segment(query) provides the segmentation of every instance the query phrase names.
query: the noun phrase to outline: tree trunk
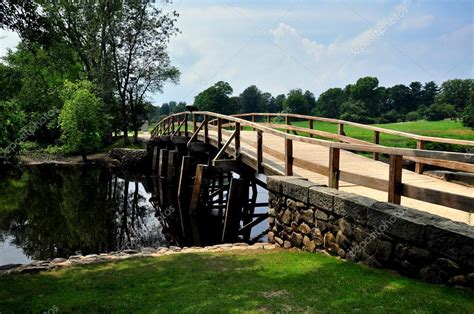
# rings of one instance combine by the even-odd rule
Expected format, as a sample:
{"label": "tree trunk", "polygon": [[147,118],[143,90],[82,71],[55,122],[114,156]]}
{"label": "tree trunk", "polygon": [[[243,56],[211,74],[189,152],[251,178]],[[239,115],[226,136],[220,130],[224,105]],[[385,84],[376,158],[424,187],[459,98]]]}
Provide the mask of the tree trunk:
{"label": "tree trunk", "polygon": [[135,144],[139,143],[138,136],[138,127],[135,126],[134,129],[134,142]]}
{"label": "tree trunk", "polygon": [[84,163],[88,161],[87,156],[87,154],[83,153],[81,154],[82,158],[82,159]]}

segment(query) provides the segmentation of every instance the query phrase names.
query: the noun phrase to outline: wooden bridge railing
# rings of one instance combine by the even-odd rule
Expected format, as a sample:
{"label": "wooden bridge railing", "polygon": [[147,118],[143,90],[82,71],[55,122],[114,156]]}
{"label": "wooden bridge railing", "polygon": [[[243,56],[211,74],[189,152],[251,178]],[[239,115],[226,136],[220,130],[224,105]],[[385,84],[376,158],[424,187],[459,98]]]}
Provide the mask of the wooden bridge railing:
{"label": "wooden bridge railing", "polygon": [[[258,171],[268,174],[293,175],[294,166],[328,176],[328,186],[338,189],[340,180],[378,190],[388,192],[388,201],[399,205],[402,196],[440,205],[468,212],[474,211],[474,201],[473,197],[420,187],[402,183],[402,173],[403,159],[409,159],[428,164],[446,165],[453,168],[461,168],[466,171],[474,172],[474,153],[463,153],[425,150],[420,147],[415,149],[388,147],[348,137],[344,132],[344,125],[352,125],[374,131],[374,139],[378,140],[380,133],[399,135],[425,142],[429,141],[462,145],[474,146],[474,141],[456,140],[422,136],[365,125],[341,120],[288,114],[273,114],[263,113],[229,116],[208,112],[194,112],[173,114],[161,120],[152,132],[152,137],[163,135],[182,135],[189,136],[190,115],[192,117],[193,131],[189,139],[190,143],[200,137],[207,143],[213,144],[220,150],[219,155],[226,151],[231,151],[235,156],[252,166]],[[390,156],[388,180],[377,178],[340,170],[340,149],[350,151],[372,153],[374,157],[383,154]],[[298,158],[293,155],[293,142],[300,142],[329,147],[329,166],[322,165]],[[310,121],[324,121],[338,124],[338,134],[326,132],[290,125],[290,118],[306,119]],[[263,145],[264,134],[271,134],[284,139],[284,152]],[[257,142],[251,141],[240,136],[242,127],[249,127],[257,132]],[[284,162],[284,170],[280,170],[269,162],[264,162],[264,153]],[[241,142],[245,142],[256,149],[256,155],[241,150]],[[271,116],[284,116],[287,124],[271,124]],[[267,123],[256,123],[258,116],[267,116]],[[309,133],[310,137],[298,136],[297,132]],[[311,137],[312,135],[328,138],[332,141]],[[210,129],[216,133],[215,137],[209,136]],[[226,143],[222,143],[224,134],[228,135]],[[285,129],[284,133],[277,129]],[[244,119],[250,117],[251,121]]]}

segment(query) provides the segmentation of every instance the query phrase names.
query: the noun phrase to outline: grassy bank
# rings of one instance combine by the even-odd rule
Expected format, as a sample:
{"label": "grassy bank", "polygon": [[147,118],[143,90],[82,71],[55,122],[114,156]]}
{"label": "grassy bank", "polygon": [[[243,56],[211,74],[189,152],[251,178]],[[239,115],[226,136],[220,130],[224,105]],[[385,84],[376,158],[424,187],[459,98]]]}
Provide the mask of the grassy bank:
{"label": "grassy bank", "polygon": [[106,264],[92,265],[47,272],[35,275],[23,275],[0,277],[0,312],[40,312],[52,309],[61,312],[191,312],[265,311],[344,312],[350,311],[369,312],[457,312],[472,313],[474,309],[474,298],[472,293],[441,286],[431,285],[379,270],[375,270],[322,255],[299,252],[279,251],[233,251],[235,252],[169,255],[154,259],[145,258]]}

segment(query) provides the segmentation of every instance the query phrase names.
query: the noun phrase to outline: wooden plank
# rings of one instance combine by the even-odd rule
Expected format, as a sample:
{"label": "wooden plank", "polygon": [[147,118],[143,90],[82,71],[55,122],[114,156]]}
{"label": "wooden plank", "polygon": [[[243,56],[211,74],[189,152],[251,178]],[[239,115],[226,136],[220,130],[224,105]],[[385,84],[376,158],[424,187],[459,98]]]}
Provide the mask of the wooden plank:
{"label": "wooden plank", "polygon": [[169,152],[168,150],[168,158],[167,177],[167,182],[171,184],[175,178],[174,173],[176,165],[178,153],[174,150],[170,150]]}
{"label": "wooden plank", "polygon": [[213,160],[215,160],[214,161],[219,159],[229,146],[232,141],[236,136],[239,131],[239,130],[236,129],[231,135],[226,142],[219,151],[216,155]]}
{"label": "wooden plank", "polygon": [[221,149],[222,145],[222,120],[223,119],[219,118],[217,120],[217,148],[220,149]]}
{"label": "wooden plank", "polygon": [[263,160],[263,132],[260,130],[258,130],[257,133],[257,172],[259,173],[263,173],[263,168],[262,164]]}
{"label": "wooden plank", "polygon": [[461,162],[444,160],[429,159],[425,158],[409,157],[405,157],[403,158],[412,161],[435,166],[455,170],[474,173],[474,164],[470,164]]}
{"label": "wooden plank", "polygon": [[204,129],[204,141],[206,144],[209,143],[209,136],[208,119],[208,115],[206,115],[208,114],[204,115],[204,121],[203,119]]}
{"label": "wooden plank", "polygon": [[160,152],[159,163],[158,172],[158,176],[164,178],[167,174],[168,153],[168,150],[166,149],[161,149]]}
{"label": "wooden plank", "polygon": [[184,132],[186,139],[188,136],[188,114],[185,114],[184,117],[184,122],[185,120],[184,127]]}
{"label": "wooden plank", "polygon": [[389,171],[388,194],[388,202],[396,204],[400,204],[401,200],[402,190],[402,177],[403,157],[399,155],[391,155],[390,158]]}
{"label": "wooden plank", "polygon": [[444,206],[456,209],[470,213],[474,212],[474,199],[473,197],[445,192],[440,192],[439,190],[435,190],[427,188],[423,188],[414,186],[407,184],[402,184],[402,192],[403,196],[427,202]]}
{"label": "wooden plank", "polygon": [[[422,174],[423,172],[423,164],[419,162],[416,162],[415,167],[415,172],[419,174]],[[417,140],[416,148],[421,150],[425,149],[425,142],[421,140]]]}
{"label": "wooden plank", "polygon": [[248,183],[243,179],[232,178],[230,184],[224,222],[224,228],[222,236],[222,242],[226,243],[234,241],[237,237],[239,228],[240,221],[242,216],[242,209],[244,205],[248,202],[248,198],[249,188]]}
{"label": "wooden plank", "polygon": [[235,134],[234,138],[235,146],[235,157],[236,159],[240,158],[241,144],[240,132],[241,130],[241,124],[238,122],[236,122],[235,125]]}
{"label": "wooden plank", "polygon": [[186,185],[187,187],[186,181],[188,177],[190,174],[190,170],[192,163],[191,157],[189,156],[184,156],[183,155],[181,164],[179,181],[178,186],[178,198],[179,198],[186,193]]}
{"label": "wooden plank", "polygon": [[293,143],[291,139],[285,139],[285,175],[290,176],[294,175],[293,174]]}
{"label": "wooden plank", "polygon": [[237,231],[239,232],[237,233],[242,233],[246,231],[247,231],[260,223],[264,221],[269,217],[268,213],[267,213],[260,216],[254,220],[245,225]]}
{"label": "wooden plank", "polygon": [[340,150],[336,148],[330,148],[329,151],[329,161],[328,182],[328,186],[332,188],[338,189],[339,187],[339,176],[340,154]]}
{"label": "wooden plank", "polygon": [[[374,144],[379,145],[380,139],[380,132],[378,131],[374,131]],[[373,159],[375,160],[379,160],[379,153],[375,152],[373,154]]]}
{"label": "wooden plank", "polygon": [[201,164],[197,165],[194,183],[193,188],[189,209],[189,213],[192,215],[196,214],[198,209],[199,203],[200,202],[201,190],[203,187],[204,182],[208,167],[207,165],[206,165]]}
{"label": "wooden plank", "polygon": [[158,146],[154,146],[153,150],[152,165],[152,173],[155,174],[157,172],[159,159],[159,151]]}

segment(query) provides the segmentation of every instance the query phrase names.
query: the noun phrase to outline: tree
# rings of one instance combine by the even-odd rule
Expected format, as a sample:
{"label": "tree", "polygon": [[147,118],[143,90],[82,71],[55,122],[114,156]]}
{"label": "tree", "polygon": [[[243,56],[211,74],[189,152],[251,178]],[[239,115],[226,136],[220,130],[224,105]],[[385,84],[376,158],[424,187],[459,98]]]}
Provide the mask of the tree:
{"label": "tree", "polygon": [[365,104],[361,101],[348,100],[341,105],[341,112],[340,119],[350,121],[361,123],[373,123],[374,119],[370,117],[367,111]]}
{"label": "tree", "polygon": [[314,94],[308,90],[306,90],[304,94],[305,99],[306,97],[307,107],[305,114],[309,114],[315,109],[316,101]]}
{"label": "tree", "polygon": [[280,112],[283,110],[286,99],[286,95],[282,94],[281,94],[277,96],[276,95],[273,107],[270,108],[272,109],[268,111],[274,113]]}
{"label": "tree", "polygon": [[333,118],[338,118],[340,114],[340,109],[342,104],[347,100],[347,96],[341,88],[331,88],[321,94],[316,102],[316,107],[312,114],[317,115],[324,117]]}
{"label": "tree", "polygon": [[101,101],[92,92],[92,84],[87,81],[81,81],[77,83],[72,83],[66,80],[62,96],[64,100],[64,106],[61,111],[59,119],[61,128],[61,141],[63,142],[65,151],[73,153],[78,153],[82,155],[84,161],[87,161],[87,154],[95,151],[99,148],[101,143],[100,111]]}
{"label": "tree", "polygon": [[214,85],[210,87],[198,94],[195,98],[194,105],[202,111],[208,111],[225,114],[237,114],[236,108],[237,106],[236,101],[232,101],[229,96],[233,93],[233,89],[227,82],[219,81]]}
{"label": "tree", "polygon": [[459,79],[454,79],[443,82],[441,86],[441,91],[436,99],[436,102],[441,104],[445,103],[453,105],[458,113],[462,113],[468,102],[471,94],[474,90],[474,79],[467,79],[463,80]]}
{"label": "tree", "polygon": [[307,99],[304,95],[301,89],[292,89],[288,94],[284,104],[284,108],[287,112],[297,114],[307,114],[309,109],[309,105],[308,104]]}
{"label": "tree", "polygon": [[463,113],[462,122],[463,120],[463,125],[471,128],[474,129],[474,92],[472,93],[471,93],[468,104],[467,104]]}
{"label": "tree", "polygon": [[240,100],[240,107],[241,113],[246,113],[257,112],[261,112],[264,106],[262,96],[262,92],[255,85],[251,85],[244,90],[239,96]]}
{"label": "tree", "polygon": [[132,108],[136,103],[140,103],[147,92],[161,92],[165,81],[171,81],[176,83],[179,77],[179,70],[172,66],[167,51],[167,47],[170,37],[176,34],[179,30],[175,27],[177,12],[166,13],[146,1],[138,0],[127,0],[119,2],[108,2],[108,9],[114,13],[107,21],[108,31],[108,42],[112,56],[115,82],[121,102],[121,110],[123,122],[124,142],[128,143],[128,107]]}
{"label": "tree", "polygon": [[379,82],[376,77],[365,77],[359,79],[356,84],[349,87],[350,97],[355,101],[360,101],[366,109],[366,111],[371,117],[375,117],[379,115],[379,109],[380,91],[378,87]]}
{"label": "tree", "polygon": [[435,98],[438,94],[440,90],[438,86],[434,81],[431,81],[424,84],[423,89],[422,97],[422,101],[421,105],[427,106],[427,107],[433,104],[435,100]]}
{"label": "tree", "polygon": [[426,114],[426,119],[430,121],[436,121],[454,117],[456,114],[456,110],[454,106],[446,103],[433,103],[426,111],[425,116]]}
{"label": "tree", "polygon": [[15,101],[0,101],[0,166],[2,166],[5,162],[13,159],[20,149],[21,131],[24,121],[24,115],[20,108],[19,104]]}
{"label": "tree", "polygon": [[391,110],[395,110],[402,114],[405,114],[414,110],[410,110],[412,106],[410,104],[412,101],[411,91],[410,88],[402,84],[398,84],[391,87],[387,89],[387,98],[385,104],[381,106],[381,112],[387,112]]}

